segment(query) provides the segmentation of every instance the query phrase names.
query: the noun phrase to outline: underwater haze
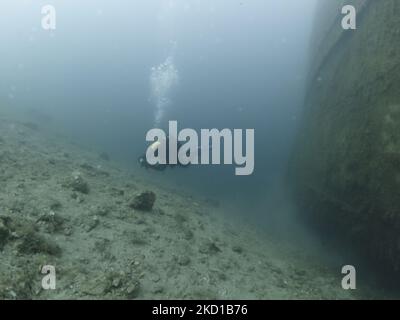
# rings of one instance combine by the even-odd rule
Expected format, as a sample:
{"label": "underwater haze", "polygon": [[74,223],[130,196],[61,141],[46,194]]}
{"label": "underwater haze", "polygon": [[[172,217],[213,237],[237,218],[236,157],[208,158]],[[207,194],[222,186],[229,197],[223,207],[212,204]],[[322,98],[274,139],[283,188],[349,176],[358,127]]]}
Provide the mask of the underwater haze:
{"label": "underwater haze", "polygon": [[[356,254],[351,260],[346,248],[326,248],[324,232],[312,230],[299,216],[299,210],[289,193],[288,168],[303,116],[303,108],[313,64],[315,23],[318,0],[113,0],[58,1],[2,0],[0,6],[0,54],[0,94],[2,178],[5,184],[0,190],[1,206],[7,218],[0,216],[0,228],[7,236],[0,240],[6,263],[12,265],[0,278],[0,299],[319,299],[351,299],[376,297],[376,291],[366,283],[357,291],[342,290],[342,265],[361,260]],[[142,168],[137,160],[148,149],[147,132],[154,128],[168,129],[168,121],[178,121],[178,129],[255,129],[254,173],[247,176],[235,176],[235,165],[205,165],[168,168],[162,171]],[[41,289],[40,261],[63,267],[55,290]],[[41,9],[48,4],[55,6],[56,26],[54,30],[43,30]],[[29,244],[33,236],[38,247]],[[30,265],[24,264],[24,258],[30,258]]]}
{"label": "underwater haze", "polygon": [[[48,33],[41,29],[40,8],[48,2],[22,1],[6,1],[1,4],[5,19],[1,21],[1,33],[5,43],[1,65],[4,83],[1,93],[10,107],[18,109],[33,109],[47,114],[53,118],[57,127],[85,145],[106,151],[132,167],[137,166],[136,159],[146,148],[145,136],[147,131],[156,126],[166,127],[169,120],[177,120],[179,129],[226,128],[256,129],[255,172],[251,177],[235,177],[232,167],[199,168],[168,174],[168,179],[226,199],[245,203],[250,212],[254,204],[263,199],[268,189],[283,172],[303,99],[312,24],[315,4],[314,0],[288,1],[117,1],[88,1],[84,3],[70,1],[57,5],[57,29]],[[166,92],[157,92],[162,97],[155,97],[151,84],[152,70],[166,62],[172,64],[177,78],[160,80],[174,82]],[[170,99],[163,109],[162,123],[156,123],[159,99]]]}

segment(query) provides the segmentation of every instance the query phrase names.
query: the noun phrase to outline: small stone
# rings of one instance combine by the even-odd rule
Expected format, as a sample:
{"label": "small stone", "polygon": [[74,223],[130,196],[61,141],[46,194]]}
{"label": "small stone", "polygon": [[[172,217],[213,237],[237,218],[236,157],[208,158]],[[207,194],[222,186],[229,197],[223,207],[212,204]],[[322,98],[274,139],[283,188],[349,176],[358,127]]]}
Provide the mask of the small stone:
{"label": "small stone", "polygon": [[16,291],[10,290],[9,293],[12,298],[12,299],[16,299],[17,298],[17,294],[14,292]]}
{"label": "small stone", "polygon": [[14,231],[10,233],[11,237],[11,238],[16,239],[20,238],[19,234],[16,232]]}
{"label": "small stone", "polygon": [[110,290],[109,285],[104,279],[98,279],[100,278],[90,281],[86,287],[82,289],[83,292],[95,296],[102,296]]}
{"label": "small stone", "polygon": [[84,194],[88,194],[90,190],[89,187],[88,183],[85,181],[79,173],[75,173],[77,174],[74,174],[72,180],[68,183],[68,187],[69,187],[74,191],[79,192]]}
{"label": "small stone", "polygon": [[97,215],[102,216],[107,216],[109,213],[110,212],[110,208],[108,207],[100,207],[98,208],[97,208],[95,212],[96,212]]}
{"label": "small stone", "polygon": [[138,296],[140,288],[140,283],[137,281],[135,281],[129,285],[126,289],[126,293],[128,298],[130,299],[134,299]]}
{"label": "small stone", "polygon": [[140,246],[145,245],[148,243],[146,239],[144,234],[140,233],[137,231],[133,231],[129,234],[130,240],[131,238],[131,243],[134,245],[138,245]]}
{"label": "small stone", "polygon": [[150,191],[145,191],[135,196],[129,205],[131,208],[144,211],[151,211],[154,205],[156,198],[156,196],[154,192]]}
{"label": "small stone", "polygon": [[178,258],[178,264],[182,266],[186,266],[190,264],[191,261],[189,257],[185,256],[182,256]]}
{"label": "small stone", "polygon": [[19,253],[26,254],[36,254],[43,253],[51,255],[59,256],[61,253],[61,248],[57,244],[50,240],[32,231],[26,233],[22,239],[22,241],[17,247]]}
{"label": "small stone", "polygon": [[96,216],[94,216],[89,222],[86,226],[85,229],[88,233],[89,232],[94,229],[99,225],[99,221],[100,222],[98,217]]}
{"label": "small stone", "polygon": [[76,199],[78,203],[82,203],[86,200],[84,198],[80,197],[79,197]]}
{"label": "small stone", "polygon": [[152,289],[152,293],[155,294],[160,294],[164,292],[164,288],[162,286],[158,285],[157,285]]}
{"label": "small stone", "polygon": [[114,196],[124,196],[125,192],[124,190],[116,188],[114,188],[114,187],[110,189],[110,193]]}
{"label": "small stone", "polygon": [[218,278],[222,281],[226,281],[227,279],[227,277],[226,273],[222,272],[218,272],[217,274]]}
{"label": "small stone", "polygon": [[306,271],[302,270],[296,270],[295,273],[298,277],[302,277],[306,276],[307,272],[306,274]]}
{"label": "small stone", "polygon": [[151,279],[152,281],[156,283],[160,281],[160,279],[161,279],[159,275],[154,275]]}
{"label": "small stone", "polygon": [[120,287],[121,283],[121,279],[119,278],[115,278],[114,280],[113,278],[112,285],[115,289],[116,288]]}
{"label": "small stone", "polygon": [[184,234],[184,238],[185,240],[189,240],[193,239],[194,235],[192,231],[191,230],[186,228],[186,229],[183,230]]}
{"label": "small stone", "polygon": [[61,202],[57,200],[52,199],[50,204],[49,206],[52,211],[54,211],[60,209],[62,206]]}
{"label": "small stone", "polygon": [[232,247],[232,250],[235,252],[239,254],[243,253],[243,248],[240,246],[236,245]]}
{"label": "small stone", "polygon": [[221,249],[212,241],[209,240],[205,242],[200,246],[199,251],[201,253],[211,255],[211,254],[215,254],[221,252]]}
{"label": "small stone", "polygon": [[59,232],[63,230],[64,219],[53,211],[52,210],[47,213],[42,214],[38,219],[37,221],[39,224],[44,225],[49,233]]}

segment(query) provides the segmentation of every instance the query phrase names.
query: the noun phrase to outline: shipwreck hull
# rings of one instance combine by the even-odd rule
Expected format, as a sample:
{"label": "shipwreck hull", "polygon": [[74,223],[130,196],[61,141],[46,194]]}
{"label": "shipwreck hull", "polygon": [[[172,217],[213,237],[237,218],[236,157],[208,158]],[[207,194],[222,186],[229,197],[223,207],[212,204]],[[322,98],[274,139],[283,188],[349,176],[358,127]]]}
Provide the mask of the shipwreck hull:
{"label": "shipwreck hull", "polygon": [[357,30],[343,30],[341,26],[343,1],[320,0],[315,21],[315,32],[311,47],[311,58],[308,86],[304,109],[294,152],[289,167],[289,181],[301,212],[310,222],[323,228],[340,240],[348,241],[373,260],[394,271],[400,271],[400,0],[376,1],[372,0],[346,1],[346,4],[354,4],[357,9]]}

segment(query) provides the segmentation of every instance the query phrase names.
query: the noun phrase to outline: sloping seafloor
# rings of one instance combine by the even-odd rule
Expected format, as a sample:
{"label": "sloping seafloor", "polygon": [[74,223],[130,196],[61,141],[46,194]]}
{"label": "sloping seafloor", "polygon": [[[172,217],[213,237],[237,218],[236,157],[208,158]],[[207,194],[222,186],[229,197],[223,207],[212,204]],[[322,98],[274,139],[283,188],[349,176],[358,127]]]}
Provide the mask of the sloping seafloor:
{"label": "sloping seafloor", "polygon": [[[284,244],[233,220],[229,222],[218,207],[206,199],[159,186],[124,169],[116,163],[102,159],[96,154],[70,143],[67,139],[46,133],[36,124],[1,114],[0,125],[0,299],[250,299],[319,299],[323,298],[340,299],[373,298],[369,290],[344,291],[341,287],[341,273],[330,268],[317,256]],[[143,212],[130,208],[129,204],[134,194],[149,189],[158,196],[153,212]],[[56,290],[43,290],[41,268],[45,265],[54,265],[56,269]],[[80,184],[75,184],[77,176]]]}

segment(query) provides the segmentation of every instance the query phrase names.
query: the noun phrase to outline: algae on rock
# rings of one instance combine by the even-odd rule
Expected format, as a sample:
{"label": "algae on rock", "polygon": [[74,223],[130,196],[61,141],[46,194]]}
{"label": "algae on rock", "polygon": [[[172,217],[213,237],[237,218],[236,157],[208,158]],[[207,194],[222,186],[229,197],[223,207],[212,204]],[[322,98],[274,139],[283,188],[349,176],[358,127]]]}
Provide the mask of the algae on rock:
{"label": "algae on rock", "polygon": [[[327,13],[333,18],[317,22],[314,28],[325,31],[313,40],[314,52],[303,115],[295,148],[289,167],[289,178],[297,201],[303,214],[313,223],[331,231],[336,238],[348,239],[370,257],[371,261],[381,263],[391,270],[400,271],[400,200],[400,111],[400,2],[396,0],[375,1],[360,0],[347,2],[358,7],[357,30],[343,30],[340,21],[340,1],[333,5],[336,9]],[[319,13],[323,14],[327,8],[320,6]]]}

